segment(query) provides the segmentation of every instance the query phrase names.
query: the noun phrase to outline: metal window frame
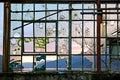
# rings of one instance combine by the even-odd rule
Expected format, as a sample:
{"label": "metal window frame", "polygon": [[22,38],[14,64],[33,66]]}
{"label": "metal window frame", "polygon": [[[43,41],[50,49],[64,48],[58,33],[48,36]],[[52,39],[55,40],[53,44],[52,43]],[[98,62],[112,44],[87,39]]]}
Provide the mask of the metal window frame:
{"label": "metal window frame", "polygon": [[[100,73],[101,72],[100,66],[102,65],[100,64],[100,54],[98,54],[99,58],[98,58],[98,64],[97,64],[98,65],[98,73]],[[98,43],[98,50],[100,51],[100,37],[97,43]],[[5,54],[8,55],[8,53],[7,54],[5,50],[8,49],[9,50],[9,47],[8,48],[4,48],[4,50],[5,52],[4,52]],[[101,20],[100,20],[100,23],[99,20],[97,20],[98,21],[98,27],[100,27],[100,25],[99,24],[101,23]],[[8,72],[8,67],[6,67],[3,70]],[[98,15],[98,18],[101,19],[101,14]],[[71,42],[71,36],[69,37],[70,38],[69,40],[70,40],[70,42]],[[7,26],[6,29],[9,29],[9,27]],[[116,2],[120,2],[118,0],[116,0]],[[99,12],[99,6],[98,6],[98,12]],[[108,0],[105,0],[106,2],[108,2]],[[98,5],[100,4],[100,2],[98,2]],[[94,2],[93,0],[91,0],[91,1],[89,0],[91,2],[93,1]],[[6,37],[8,34],[5,34]],[[68,59],[71,60],[71,57]],[[9,61],[6,59],[6,62]],[[71,63],[69,63],[69,67]],[[63,3],[66,3],[63,1]],[[81,1],[81,2],[84,2],[84,1]],[[100,34],[98,34],[98,37]],[[71,45],[71,43],[68,44]],[[71,46],[69,47],[71,49]],[[10,43],[6,44],[7,45]],[[115,0],[113,0],[115,2]],[[71,30],[69,32],[71,32]],[[7,31],[8,33],[9,31]],[[5,42],[7,42],[6,40]],[[70,53],[72,52],[70,51]],[[80,2],[80,1],[77,1]],[[100,52],[97,52],[100,53]],[[15,3],[13,2],[13,3]],[[6,20],[5,21],[6,22]],[[70,55],[70,56],[72,56]],[[4,65],[4,66],[6,66]],[[86,0],[87,1],[87,0]],[[53,1],[54,2],[54,1]],[[102,1],[101,1],[102,2]],[[112,1],[111,2],[112,2]],[[47,2],[48,3],[48,2]],[[100,11],[101,12],[101,11]],[[6,13],[6,12],[5,13]],[[107,14],[107,13],[106,14]],[[7,14],[8,15],[8,14]],[[71,18],[71,17],[70,18]],[[70,21],[71,21],[71,20]],[[118,20],[117,20],[118,21]],[[8,22],[9,22],[9,21]],[[69,24],[70,25],[70,24]],[[100,29],[99,30],[100,30]],[[99,32],[99,31],[98,32]],[[4,38],[5,39],[5,38]],[[7,39],[8,40],[8,39]],[[5,55],[4,55],[5,56]]]}

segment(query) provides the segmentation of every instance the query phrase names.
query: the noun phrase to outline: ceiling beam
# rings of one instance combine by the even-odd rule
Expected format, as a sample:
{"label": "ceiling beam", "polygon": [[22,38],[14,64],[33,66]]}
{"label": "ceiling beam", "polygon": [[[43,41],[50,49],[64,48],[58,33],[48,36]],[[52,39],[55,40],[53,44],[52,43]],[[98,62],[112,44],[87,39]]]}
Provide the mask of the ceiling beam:
{"label": "ceiling beam", "polygon": [[[76,3],[80,2],[78,3],[83,2],[97,2],[97,0],[0,0],[0,2],[5,2],[18,3],[59,3],[57,2],[62,3]],[[120,0],[101,0],[101,3],[106,3],[104,2],[109,3],[114,3],[119,2],[120,4]]]}

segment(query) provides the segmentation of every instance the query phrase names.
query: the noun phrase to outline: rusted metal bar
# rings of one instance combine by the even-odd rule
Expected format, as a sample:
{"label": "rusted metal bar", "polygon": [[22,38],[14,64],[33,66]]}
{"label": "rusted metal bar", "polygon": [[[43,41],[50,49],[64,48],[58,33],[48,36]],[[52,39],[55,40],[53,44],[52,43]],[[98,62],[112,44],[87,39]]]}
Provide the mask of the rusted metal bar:
{"label": "rusted metal bar", "polygon": [[64,10],[58,10],[58,11],[54,13],[41,18],[37,20],[33,20],[33,21],[26,24],[25,25],[14,28],[13,30],[16,30],[20,28],[28,25],[35,22],[41,21],[41,20],[51,16],[61,12]]}
{"label": "rusted metal bar", "polygon": [[81,12],[81,14],[120,14],[120,12]]}
{"label": "rusted metal bar", "polygon": [[[45,10],[37,10],[33,11],[35,10],[25,11],[15,11],[9,10],[13,13],[17,13],[28,12],[45,12]],[[79,11],[83,9],[58,9],[60,10],[59,11],[71,11],[69,10],[77,11],[78,10]],[[120,8],[101,8],[101,10],[120,10]],[[81,12],[81,14],[98,14],[98,12]],[[120,15],[120,12],[102,12],[102,14],[114,14],[119,13]],[[92,8],[90,9],[84,9],[85,10],[97,10],[97,8],[93,8],[95,9]],[[49,12],[58,11],[59,10],[47,10]],[[99,13],[100,13],[100,12],[99,11]]]}
{"label": "rusted metal bar", "polygon": [[9,15],[9,6],[10,8],[9,2],[5,2],[4,5],[4,30],[3,43],[3,72],[8,72],[9,70],[9,29],[10,31],[9,25],[10,27],[9,18],[10,18]]}
{"label": "rusted metal bar", "polygon": [[[101,28],[100,28],[102,20],[102,14],[97,14],[97,72],[100,73],[101,71],[101,47],[100,49],[101,40],[100,36],[101,32]],[[99,0],[97,0],[97,12],[99,13],[100,12],[101,13],[102,12],[100,8],[101,8],[101,1]]]}

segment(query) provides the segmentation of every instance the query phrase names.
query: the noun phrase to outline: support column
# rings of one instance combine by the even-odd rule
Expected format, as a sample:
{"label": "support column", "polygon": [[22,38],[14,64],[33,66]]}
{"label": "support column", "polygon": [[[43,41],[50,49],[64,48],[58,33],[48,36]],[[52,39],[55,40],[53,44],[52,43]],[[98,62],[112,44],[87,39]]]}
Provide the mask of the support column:
{"label": "support column", "polygon": [[10,40],[9,42],[9,37],[10,33],[9,35],[10,31],[10,16],[9,18],[10,14],[9,16],[10,10],[10,6],[9,2],[4,2],[4,28],[3,41],[3,72],[9,72],[9,49],[10,51],[9,47],[11,46],[9,46]]}
{"label": "support column", "polygon": [[100,73],[101,71],[101,46],[100,48],[101,42],[101,37],[100,39],[101,33],[101,28],[100,28],[102,20],[102,14],[101,5],[101,1],[99,0],[97,0],[97,13],[98,11],[97,18],[97,72]]}

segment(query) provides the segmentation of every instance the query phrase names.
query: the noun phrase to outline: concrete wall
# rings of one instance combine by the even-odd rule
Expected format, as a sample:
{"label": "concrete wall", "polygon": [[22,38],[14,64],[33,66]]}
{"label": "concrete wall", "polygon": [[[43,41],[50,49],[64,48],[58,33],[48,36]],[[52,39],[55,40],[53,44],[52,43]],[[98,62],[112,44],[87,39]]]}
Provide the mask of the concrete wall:
{"label": "concrete wall", "polygon": [[103,74],[105,73],[101,74],[88,74],[74,73],[68,73],[62,74],[64,73],[60,74],[62,73],[0,73],[0,80],[119,80],[120,78],[120,74]]}

